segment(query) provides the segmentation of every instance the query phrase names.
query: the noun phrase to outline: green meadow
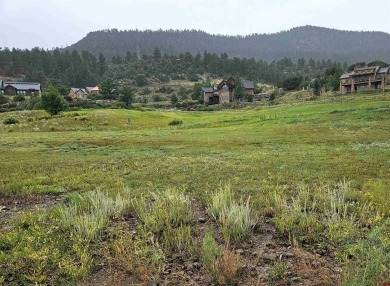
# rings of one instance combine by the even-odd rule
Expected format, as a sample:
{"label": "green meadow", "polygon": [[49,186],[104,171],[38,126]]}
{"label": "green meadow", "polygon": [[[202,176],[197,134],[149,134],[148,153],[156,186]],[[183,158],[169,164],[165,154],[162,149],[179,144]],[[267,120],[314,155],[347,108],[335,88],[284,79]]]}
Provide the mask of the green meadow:
{"label": "green meadow", "polygon": [[[51,118],[43,111],[19,111],[0,114],[0,196],[5,200],[27,201],[33,197],[57,196],[60,200],[55,206],[44,209],[30,209],[4,220],[0,236],[0,283],[12,285],[80,283],[98,271],[100,263],[110,257],[115,261],[123,261],[113,254],[112,249],[128,249],[118,253],[127,254],[149,266],[150,273],[131,263],[126,270],[140,284],[166,270],[166,257],[173,251],[197,261],[204,261],[202,270],[219,284],[228,284],[238,278],[225,276],[222,263],[216,268],[205,260],[212,243],[209,235],[197,234],[198,240],[189,242],[183,233],[185,224],[191,234],[197,226],[196,218],[171,219],[166,226],[147,228],[159,242],[158,246],[141,242],[144,233],[139,228],[133,241],[141,241],[133,247],[147,249],[143,252],[125,248],[133,243],[125,240],[127,235],[112,235],[115,216],[125,220],[126,215],[133,214],[144,231],[150,223],[145,210],[165,208],[150,201],[151,195],[162,196],[169,190],[175,190],[188,199],[198,201],[204,210],[211,210],[210,203],[219,190],[230,189],[238,208],[249,207],[253,228],[229,233],[229,221],[209,213],[210,220],[215,216],[214,236],[219,245],[226,248],[220,257],[222,262],[228,250],[239,248],[267,221],[275,227],[277,236],[297,248],[315,248],[320,246],[334,253],[333,263],[343,269],[337,280],[340,285],[377,285],[390,279],[390,206],[389,202],[390,170],[390,94],[334,96],[312,101],[289,100],[273,106],[254,105],[239,109],[207,112],[198,111],[109,109],[69,111]],[[84,232],[75,226],[81,220],[71,220],[70,209],[74,207],[73,219],[89,213],[93,216],[94,191],[105,194],[110,206],[90,232]],[[294,283],[280,270],[276,276],[270,271],[261,279],[271,284]],[[167,241],[168,237],[181,236],[188,242]],[[18,120],[19,124],[3,124],[4,120],[11,117]],[[150,253],[160,253],[162,258],[150,260]],[[167,227],[173,232],[165,237],[160,233]],[[176,207],[166,196],[158,199]],[[181,124],[169,125],[175,119]],[[249,204],[239,203],[249,198]],[[111,245],[111,252],[104,251]],[[183,208],[194,209],[186,204]]]}

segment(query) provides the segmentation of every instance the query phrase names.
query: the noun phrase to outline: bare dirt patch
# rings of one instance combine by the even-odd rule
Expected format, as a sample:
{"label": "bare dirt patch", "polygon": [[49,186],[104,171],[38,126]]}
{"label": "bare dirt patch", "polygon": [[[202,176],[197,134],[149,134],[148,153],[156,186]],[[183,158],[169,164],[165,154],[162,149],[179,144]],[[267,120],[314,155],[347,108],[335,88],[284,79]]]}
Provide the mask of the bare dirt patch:
{"label": "bare dirt patch", "polygon": [[33,195],[28,195],[21,197],[0,197],[0,232],[5,231],[10,228],[10,221],[16,217],[23,212],[27,211],[31,211],[37,209],[48,209],[58,203],[63,197],[59,195],[39,195],[35,194]]}
{"label": "bare dirt patch", "polygon": [[[266,220],[262,225],[256,226],[248,240],[244,243],[234,246],[228,246],[228,248],[241,256],[241,266],[236,276],[229,285],[337,285],[340,277],[341,271],[330,253],[321,250],[293,247],[286,238],[278,237],[275,228],[270,220]],[[122,270],[104,265],[86,281],[79,284],[80,286],[133,285],[146,285],[150,286],[165,285],[219,285],[202,265],[201,261],[176,254],[171,254],[166,257],[167,265],[163,272],[155,277],[150,277],[145,281],[141,281],[132,274]],[[205,232],[210,229],[218,229],[217,223],[209,217],[204,208],[194,200],[193,209],[197,222],[195,227],[200,238],[204,236]],[[129,216],[123,221],[114,222],[115,227],[134,230],[136,222],[134,216]],[[224,247],[222,238],[216,234],[216,238],[221,247]]]}

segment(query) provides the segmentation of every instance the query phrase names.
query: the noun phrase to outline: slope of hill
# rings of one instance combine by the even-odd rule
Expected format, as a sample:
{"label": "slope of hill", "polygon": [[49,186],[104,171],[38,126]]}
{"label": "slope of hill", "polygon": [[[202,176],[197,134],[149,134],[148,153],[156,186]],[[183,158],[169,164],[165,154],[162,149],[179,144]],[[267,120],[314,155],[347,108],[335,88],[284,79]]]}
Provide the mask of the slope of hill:
{"label": "slope of hill", "polygon": [[385,61],[390,61],[390,34],[382,32],[367,32],[345,31],[312,26],[303,26],[272,34],[256,34],[245,36],[234,36],[212,35],[201,31],[191,30],[180,31],[176,30],[141,31],[137,30],[120,31],[116,29],[91,32],[80,41],[68,47],[67,49],[74,49],[80,52],[85,50],[97,55],[102,52],[106,58],[110,59],[114,56],[124,56],[127,51],[143,54],[151,54],[156,47],[169,54],[177,54],[181,52],[201,53],[206,50],[213,53],[226,53],[231,57],[252,57],[269,61],[278,60],[284,57],[289,57],[294,60],[302,57],[307,59],[312,58],[316,60],[329,59],[335,61],[351,63],[362,61],[370,61],[378,59]]}

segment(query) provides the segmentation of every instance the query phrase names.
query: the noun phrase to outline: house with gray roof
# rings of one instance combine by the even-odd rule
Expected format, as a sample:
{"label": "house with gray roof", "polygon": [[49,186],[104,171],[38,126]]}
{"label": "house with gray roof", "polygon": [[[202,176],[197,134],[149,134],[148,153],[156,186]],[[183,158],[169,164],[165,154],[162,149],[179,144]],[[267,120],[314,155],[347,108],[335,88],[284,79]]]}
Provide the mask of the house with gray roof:
{"label": "house with gray roof", "polygon": [[252,81],[246,80],[243,83],[243,85],[245,90],[245,94],[248,95],[254,95],[254,83]]}
{"label": "house with gray roof", "polygon": [[70,88],[69,96],[73,98],[87,99],[88,93],[86,89],[82,88]]}
{"label": "house with gray roof", "polygon": [[41,91],[41,87],[40,83],[32,82],[8,82],[0,81],[0,88],[1,94],[7,95],[8,96],[23,95],[25,96],[40,95]]}
{"label": "house with gray roof", "polygon": [[364,90],[371,90],[378,89],[384,91],[387,89],[390,89],[390,67],[371,66],[373,67],[355,67],[353,71],[342,74],[340,78],[340,93],[344,94],[347,93],[356,92]]}
{"label": "house with gray roof", "polygon": [[90,94],[99,94],[100,91],[98,86],[94,86],[96,87],[77,88],[71,87],[68,95],[73,98],[76,99],[87,99],[87,96]]}

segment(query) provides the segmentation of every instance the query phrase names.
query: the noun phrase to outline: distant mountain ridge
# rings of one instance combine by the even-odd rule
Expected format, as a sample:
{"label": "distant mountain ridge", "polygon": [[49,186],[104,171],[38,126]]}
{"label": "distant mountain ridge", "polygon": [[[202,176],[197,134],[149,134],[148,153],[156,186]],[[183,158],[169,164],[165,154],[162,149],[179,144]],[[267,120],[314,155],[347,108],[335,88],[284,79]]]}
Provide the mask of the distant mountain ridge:
{"label": "distant mountain ridge", "polygon": [[383,32],[368,32],[346,31],[313,26],[303,26],[272,34],[254,34],[246,36],[235,36],[213,35],[202,31],[192,30],[159,30],[155,31],[149,30],[142,31],[138,30],[131,30],[121,31],[114,29],[91,32],[85,37],[76,43],[66,48],[80,52],[85,50],[97,55],[101,52],[109,61],[114,56],[120,56],[124,57],[127,51],[150,55],[157,46],[163,53],[176,54],[187,52],[194,54],[206,51],[219,54],[226,53],[231,57],[241,57],[261,59],[269,62],[286,57],[296,60],[300,58],[320,60],[329,59],[335,61],[351,63],[376,60],[390,62],[390,34]]}

